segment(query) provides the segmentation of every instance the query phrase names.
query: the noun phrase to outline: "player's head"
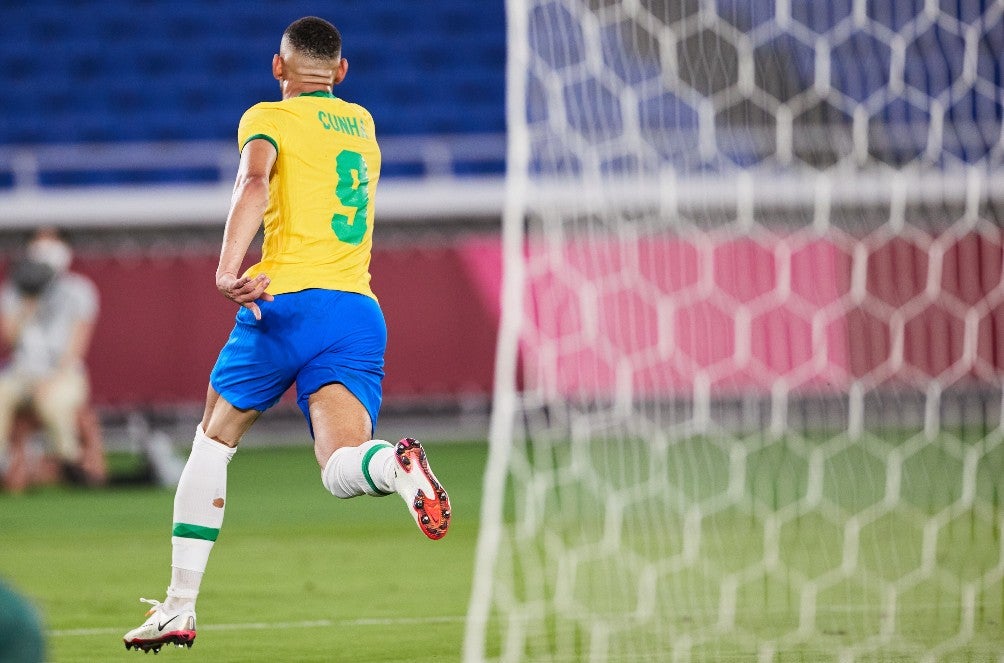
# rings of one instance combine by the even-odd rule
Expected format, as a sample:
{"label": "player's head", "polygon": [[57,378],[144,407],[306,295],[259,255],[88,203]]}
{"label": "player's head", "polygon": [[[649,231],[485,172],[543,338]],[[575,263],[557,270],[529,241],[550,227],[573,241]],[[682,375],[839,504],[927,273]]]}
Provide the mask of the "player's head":
{"label": "player's head", "polygon": [[338,29],[329,22],[317,17],[310,16],[296,20],[286,28],[282,36],[279,53],[273,57],[273,73],[279,81],[285,95],[288,87],[292,86],[296,91],[302,86],[332,86],[341,82],[347,71],[347,60],[341,57],[342,40]]}
{"label": "player's head", "polygon": [[341,57],[341,36],[336,27],[327,21],[317,17],[310,16],[296,20],[286,28],[283,34],[281,48],[285,47],[322,63],[336,62]]}

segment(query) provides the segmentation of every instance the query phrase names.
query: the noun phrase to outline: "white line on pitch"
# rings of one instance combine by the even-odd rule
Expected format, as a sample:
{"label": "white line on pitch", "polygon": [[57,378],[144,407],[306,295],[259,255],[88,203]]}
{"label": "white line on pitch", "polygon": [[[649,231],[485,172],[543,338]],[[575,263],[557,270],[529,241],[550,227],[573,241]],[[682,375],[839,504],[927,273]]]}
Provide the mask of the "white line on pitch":
{"label": "white line on pitch", "polygon": [[[458,623],[465,619],[461,616],[444,616],[442,617],[414,618],[364,618],[334,621],[330,620],[318,620],[294,622],[261,622],[222,624],[212,624],[200,626],[199,630],[213,631],[234,630],[260,630],[290,628],[318,628],[339,626],[343,627],[360,626],[386,626],[443,623]],[[62,637],[108,635],[118,634],[123,631],[119,628],[82,628],[78,629],[58,629],[49,631],[48,635],[52,637]]]}

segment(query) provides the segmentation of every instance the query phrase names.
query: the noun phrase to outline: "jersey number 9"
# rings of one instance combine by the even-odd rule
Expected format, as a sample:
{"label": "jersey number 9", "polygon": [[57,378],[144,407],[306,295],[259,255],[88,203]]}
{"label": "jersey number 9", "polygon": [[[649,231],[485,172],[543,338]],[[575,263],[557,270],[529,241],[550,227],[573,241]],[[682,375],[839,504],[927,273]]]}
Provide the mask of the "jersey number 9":
{"label": "jersey number 9", "polygon": [[360,244],[366,232],[367,224],[369,196],[367,186],[369,182],[365,160],[360,153],[344,149],[336,156],[336,171],[338,178],[335,190],[335,195],[341,204],[354,210],[351,216],[339,213],[334,214],[331,221],[332,229],[340,241],[354,245]]}

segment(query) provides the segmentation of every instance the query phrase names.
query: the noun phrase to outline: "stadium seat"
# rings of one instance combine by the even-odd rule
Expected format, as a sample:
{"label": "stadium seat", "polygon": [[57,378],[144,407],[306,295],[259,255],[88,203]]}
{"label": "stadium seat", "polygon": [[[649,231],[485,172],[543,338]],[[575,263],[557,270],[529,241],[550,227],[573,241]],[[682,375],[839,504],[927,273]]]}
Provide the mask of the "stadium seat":
{"label": "stadium seat", "polygon": [[[231,0],[216,3],[184,2],[146,2],[135,5],[104,5],[101,11],[73,0],[55,0],[49,3],[31,3],[6,12],[0,30],[0,62],[18,99],[4,104],[0,112],[0,145],[96,141],[232,139],[239,113],[256,101],[277,99],[278,91],[268,72],[268,62],[278,46],[278,36],[291,16],[317,13],[311,2],[288,2],[274,8]],[[344,97],[367,105],[378,116],[381,135],[484,132],[486,111],[494,108],[490,126],[503,127],[504,16],[502,2],[473,7],[461,0],[439,2],[436,11],[416,11],[408,0],[392,0],[363,10],[341,7],[335,19],[344,35],[353,73],[341,90]],[[36,49],[24,49],[28,39],[41,45]],[[457,111],[471,104],[477,113]]]}

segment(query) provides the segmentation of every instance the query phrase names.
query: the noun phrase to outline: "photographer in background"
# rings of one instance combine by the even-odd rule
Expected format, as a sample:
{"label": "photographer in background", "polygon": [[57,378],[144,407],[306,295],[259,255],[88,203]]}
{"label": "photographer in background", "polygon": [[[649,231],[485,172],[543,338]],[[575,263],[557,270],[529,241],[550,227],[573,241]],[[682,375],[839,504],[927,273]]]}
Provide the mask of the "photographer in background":
{"label": "photographer in background", "polygon": [[[14,266],[0,293],[0,335],[12,351],[10,362],[0,373],[0,467],[14,471],[13,459],[26,464],[25,436],[19,435],[12,441],[12,430],[19,415],[34,417],[49,434],[64,480],[93,486],[104,481],[104,455],[84,454],[80,442],[80,415],[89,395],[89,383],[83,359],[90,343],[98,309],[98,298],[95,286],[88,278],[68,271],[72,258],[71,249],[54,230],[44,229],[37,232],[28,245],[24,259]],[[24,489],[24,479],[13,481],[7,476],[6,484],[13,490]]]}

